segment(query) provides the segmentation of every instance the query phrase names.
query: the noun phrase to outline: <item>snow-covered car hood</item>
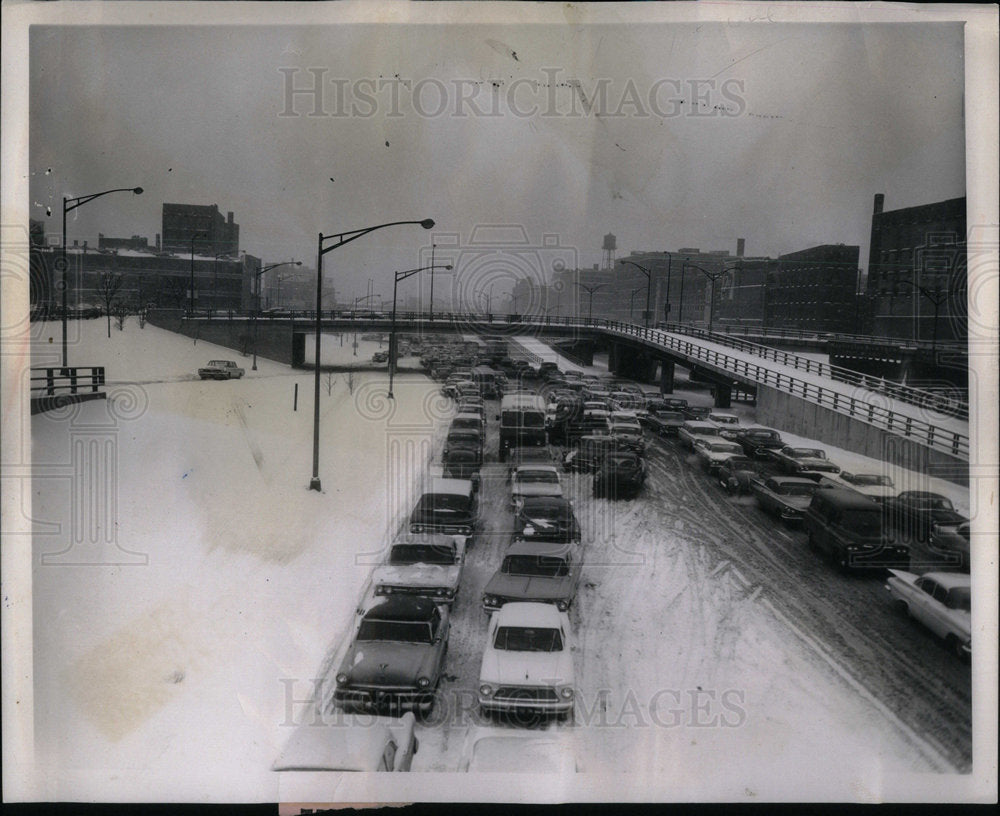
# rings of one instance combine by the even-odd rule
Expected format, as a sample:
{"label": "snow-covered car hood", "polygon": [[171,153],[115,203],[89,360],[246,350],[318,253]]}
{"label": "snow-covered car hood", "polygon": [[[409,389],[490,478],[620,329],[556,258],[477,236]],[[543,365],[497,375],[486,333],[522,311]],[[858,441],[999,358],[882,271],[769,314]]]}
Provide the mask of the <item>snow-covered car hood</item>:
{"label": "snow-covered car hood", "polygon": [[550,483],[525,483],[523,484],[515,484],[512,489],[512,495],[515,497],[519,496],[528,497],[563,497],[562,485]]}
{"label": "snow-covered car hood", "polygon": [[561,685],[572,685],[574,681],[573,668],[571,652],[567,649],[554,652],[526,652],[498,650],[490,646],[484,652],[480,675],[480,682],[502,685],[554,686]]}
{"label": "snow-covered car hood", "polygon": [[394,566],[386,565],[377,568],[373,573],[372,582],[375,587],[382,585],[425,588],[435,588],[439,587],[457,589],[459,584],[461,573],[461,566],[457,564],[451,565],[443,565],[418,563],[418,564]]}
{"label": "snow-covered car hood", "polygon": [[838,473],[841,468],[828,460],[813,457],[791,458],[790,456],[789,460],[794,468],[801,472],[827,472]]}
{"label": "snow-covered car hood", "polygon": [[529,601],[572,600],[574,596],[574,575],[557,577],[512,575],[497,571],[484,589],[484,595],[497,595],[505,598]]}
{"label": "snow-covered car hood", "polygon": [[341,663],[340,672],[348,675],[348,685],[404,686],[415,685],[421,675],[430,678],[433,684],[435,678],[438,649],[438,644],[417,644],[392,641],[365,641],[353,643]]}

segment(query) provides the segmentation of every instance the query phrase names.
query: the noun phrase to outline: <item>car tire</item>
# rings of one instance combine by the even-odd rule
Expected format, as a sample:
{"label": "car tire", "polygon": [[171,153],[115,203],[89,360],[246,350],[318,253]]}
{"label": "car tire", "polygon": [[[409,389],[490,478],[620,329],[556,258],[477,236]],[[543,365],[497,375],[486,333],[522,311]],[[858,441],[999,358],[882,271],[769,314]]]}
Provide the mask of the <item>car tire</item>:
{"label": "car tire", "polygon": [[835,562],[838,568],[841,572],[846,573],[850,571],[849,560],[846,552],[842,550],[835,553]]}
{"label": "car tire", "polygon": [[910,617],[909,605],[903,599],[896,599],[893,603],[893,609],[900,615]]}
{"label": "car tire", "polygon": [[964,660],[966,656],[961,641],[953,634],[949,634],[946,639],[945,644],[952,653],[961,660]]}

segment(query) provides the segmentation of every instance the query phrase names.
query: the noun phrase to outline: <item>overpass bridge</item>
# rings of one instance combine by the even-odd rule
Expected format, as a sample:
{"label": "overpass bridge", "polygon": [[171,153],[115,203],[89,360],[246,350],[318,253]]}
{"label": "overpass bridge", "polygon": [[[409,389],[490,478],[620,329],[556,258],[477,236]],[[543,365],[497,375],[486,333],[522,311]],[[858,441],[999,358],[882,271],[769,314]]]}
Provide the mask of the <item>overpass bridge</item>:
{"label": "overpass bridge", "polygon": [[[451,333],[504,337],[528,334],[564,343],[608,348],[610,371],[651,382],[659,368],[662,391],[672,390],[674,368],[678,364],[712,383],[718,406],[727,406],[733,388],[756,393],[759,421],[902,466],[964,483],[968,480],[969,446],[968,405],[960,397],[883,382],[860,373],[732,335],[687,327],[647,328],[622,321],[555,316],[396,312],[395,329],[400,333],[429,335]],[[188,316],[175,309],[173,325],[164,325],[159,314],[150,313],[149,322],[236,348],[234,331],[245,340],[256,335],[260,344],[284,353],[259,352],[299,367],[313,368],[306,354],[306,339],[315,333],[315,313],[300,312],[257,319],[246,315]],[[390,332],[394,325],[390,314],[340,311],[321,314],[322,332]]]}

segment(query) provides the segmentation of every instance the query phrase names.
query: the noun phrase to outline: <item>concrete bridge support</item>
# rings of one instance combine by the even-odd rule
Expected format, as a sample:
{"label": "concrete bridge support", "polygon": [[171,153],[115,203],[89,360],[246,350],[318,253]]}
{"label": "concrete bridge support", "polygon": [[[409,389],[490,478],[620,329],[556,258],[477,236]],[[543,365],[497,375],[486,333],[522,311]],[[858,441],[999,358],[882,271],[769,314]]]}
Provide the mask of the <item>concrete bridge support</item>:
{"label": "concrete bridge support", "polygon": [[731,408],[732,390],[731,386],[717,384],[713,386],[714,404],[715,408]]}
{"label": "concrete bridge support", "polygon": [[672,360],[665,359],[661,361],[660,384],[660,390],[661,394],[672,394],[674,390],[675,364]]}

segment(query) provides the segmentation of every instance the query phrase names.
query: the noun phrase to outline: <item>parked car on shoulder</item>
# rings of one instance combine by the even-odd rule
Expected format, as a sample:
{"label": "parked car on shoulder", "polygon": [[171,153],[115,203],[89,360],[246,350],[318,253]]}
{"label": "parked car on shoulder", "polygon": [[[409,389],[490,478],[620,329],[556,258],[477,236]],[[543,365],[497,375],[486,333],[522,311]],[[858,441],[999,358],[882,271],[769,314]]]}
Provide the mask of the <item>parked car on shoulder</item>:
{"label": "parked car on shoulder", "polygon": [[449,608],[428,598],[412,595],[376,596],[359,612],[353,638],[337,672],[334,702],[342,708],[380,711],[387,710],[415,710],[428,714],[433,707],[435,691],[441,679],[450,629]]}
{"label": "parked car on shoulder", "polygon": [[644,485],[647,474],[647,467],[642,457],[629,449],[608,453],[602,458],[593,478],[593,497],[598,498],[622,499],[636,497]]}
{"label": "parked car on shoulder", "polygon": [[[478,703],[483,712],[528,712],[557,715],[562,720],[574,711],[575,679],[572,655],[572,631],[568,615],[549,604],[525,602],[508,604],[492,613],[479,675]],[[521,770],[532,770],[530,766],[521,765]]]}
{"label": "parked car on shoulder", "polygon": [[758,459],[769,458],[772,452],[783,448],[785,444],[777,430],[755,426],[741,429],[735,438],[742,446],[747,455]]}
{"label": "parked car on shoulder", "polygon": [[700,439],[694,442],[694,450],[700,463],[710,474],[714,474],[725,460],[734,456],[743,456],[743,449],[738,443],[724,439]]}
{"label": "parked car on shoulder", "polygon": [[465,537],[431,533],[417,534],[403,533],[392,541],[387,561],[373,571],[372,584],[375,595],[408,594],[419,595],[449,604],[453,603],[459,589],[465,553]]}
{"label": "parked car on shoulder", "polygon": [[750,489],[758,504],[764,512],[776,515],[788,522],[801,520],[812,499],[813,494],[820,488],[814,481],[805,478],[784,476],[775,476],[771,477],[751,479]]}
{"label": "parked car on shoulder", "polygon": [[400,718],[366,716],[365,723],[351,726],[339,724],[318,724],[310,720],[298,726],[271,767],[274,772],[406,772],[411,770],[412,760],[419,747],[419,742],[414,733],[415,717],[412,712],[407,712]]}
{"label": "parked car on shoulder", "polygon": [[543,542],[522,540],[511,543],[505,553],[500,567],[486,585],[483,595],[483,610],[490,613],[510,602],[524,601],[552,603],[561,611],[567,610],[575,599],[581,575],[580,551],[577,545],[555,542]]}
{"label": "parked car on shoulder", "polygon": [[467,480],[472,482],[474,491],[478,491],[481,483],[481,473],[483,457],[481,452],[472,448],[460,447],[450,448],[442,457],[441,467],[439,475],[449,479]]}
{"label": "parked car on shoulder", "polygon": [[960,659],[971,658],[971,578],[964,574],[932,572],[919,576],[903,570],[890,570],[891,574],[886,585],[894,604],[924,625],[945,642]]}
{"label": "parked car on shoulder", "polygon": [[913,536],[919,541],[926,541],[934,524],[958,524],[969,520],[956,511],[951,501],[946,496],[928,491],[908,490],[886,499],[884,505],[890,524],[904,536]]}
{"label": "parked car on shoulder", "polygon": [[245,373],[244,369],[237,366],[235,362],[231,360],[211,360],[205,366],[198,369],[198,375],[202,380],[211,379],[219,380],[236,379],[242,378]]}
{"label": "parked car on shoulder", "polygon": [[752,479],[760,477],[761,469],[758,461],[744,455],[735,455],[726,458],[719,466],[717,473],[717,478],[724,489],[730,494],[743,495],[750,493],[750,484]]}
{"label": "parked car on shoulder", "polygon": [[910,552],[907,546],[892,539],[885,530],[881,508],[872,500],[852,490],[818,487],[805,513],[804,522],[810,548],[826,556],[842,570],[880,570],[888,568],[908,569],[910,564]]}
{"label": "parked car on shoulder", "polygon": [[771,453],[771,457],[777,464],[780,470],[787,475],[804,475],[808,473],[831,474],[836,474],[840,472],[840,467],[829,461],[824,450],[817,448],[812,448],[792,446],[786,446],[777,451]]}

